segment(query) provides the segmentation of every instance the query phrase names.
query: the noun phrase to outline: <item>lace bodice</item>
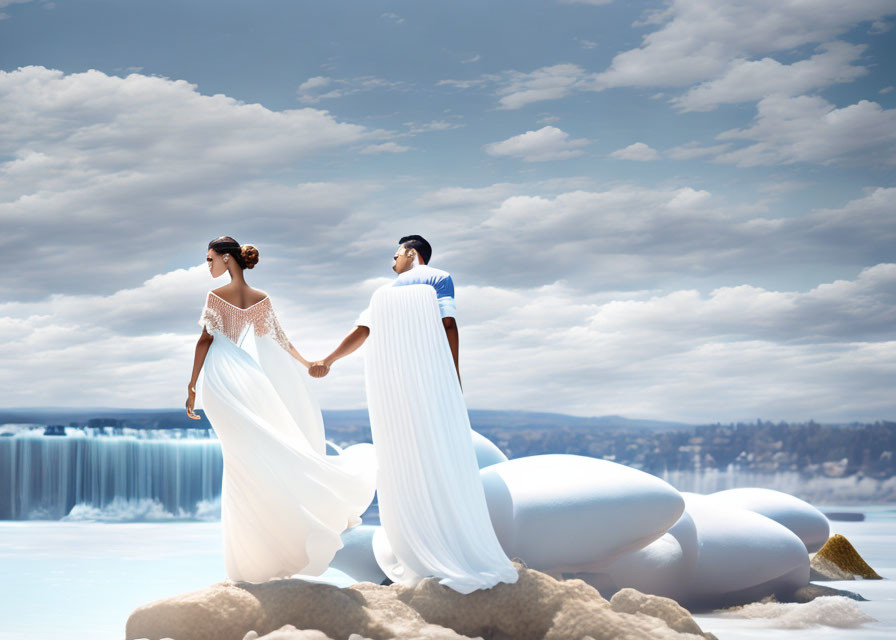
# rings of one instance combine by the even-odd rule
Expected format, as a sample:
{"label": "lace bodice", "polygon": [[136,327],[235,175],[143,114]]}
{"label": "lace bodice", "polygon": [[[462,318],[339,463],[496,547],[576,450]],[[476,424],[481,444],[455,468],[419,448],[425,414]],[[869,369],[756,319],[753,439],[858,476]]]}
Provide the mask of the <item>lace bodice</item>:
{"label": "lace bodice", "polygon": [[267,297],[245,309],[236,306],[209,291],[206,304],[202,311],[198,324],[210,333],[217,331],[236,344],[246,326],[251,323],[254,327],[256,337],[260,337],[270,334],[284,349],[289,350],[289,341],[276,318],[270,298]]}

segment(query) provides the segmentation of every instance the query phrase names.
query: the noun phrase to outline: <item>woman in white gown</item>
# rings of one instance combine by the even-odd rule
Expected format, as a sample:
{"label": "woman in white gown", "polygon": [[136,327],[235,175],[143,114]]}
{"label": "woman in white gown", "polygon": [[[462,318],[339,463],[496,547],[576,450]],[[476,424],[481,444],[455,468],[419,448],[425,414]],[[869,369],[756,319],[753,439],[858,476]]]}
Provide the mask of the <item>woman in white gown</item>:
{"label": "woman in white gown", "polygon": [[[342,545],[341,531],[361,523],[361,515],[373,500],[377,465],[373,445],[364,443],[337,450],[336,455],[327,455],[322,416],[318,404],[307,388],[305,377],[309,364],[289,341],[278,322],[269,296],[246,285],[242,271],[258,263],[258,251],[250,245],[241,245],[228,236],[210,241],[207,260],[213,278],[229,272],[232,283],[209,293],[199,322],[203,330],[196,347],[193,371],[188,387],[187,414],[195,420],[196,384],[201,370],[204,374],[200,397],[204,411],[220,441],[223,459],[221,514],[226,572],[230,580],[256,582],[298,574],[321,575]],[[255,355],[245,348],[250,329],[254,337]]]}

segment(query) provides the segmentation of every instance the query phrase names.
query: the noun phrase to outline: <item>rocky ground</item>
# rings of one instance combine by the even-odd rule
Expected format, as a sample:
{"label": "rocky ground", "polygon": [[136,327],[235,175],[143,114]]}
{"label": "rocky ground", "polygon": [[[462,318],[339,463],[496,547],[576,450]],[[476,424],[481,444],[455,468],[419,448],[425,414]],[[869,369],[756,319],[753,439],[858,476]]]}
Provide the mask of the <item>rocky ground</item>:
{"label": "rocky ground", "polygon": [[[225,581],[192,592],[153,602],[134,610],[126,624],[126,640],[385,640],[393,638],[417,638],[423,640],[457,640],[467,638],[490,640],[714,639],[713,634],[703,632],[689,612],[672,599],[646,594],[629,588],[618,591],[608,600],[581,579],[559,580],[514,561],[519,571],[519,581],[463,595],[439,584],[435,578],[425,579],[414,588],[360,582],[347,588],[295,579],[280,579],[259,583]],[[881,579],[843,536],[835,535],[810,560],[814,580]],[[776,602],[809,603],[821,596],[839,596],[862,601],[857,594],[811,583],[793,593],[768,595],[761,603],[728,609],[733,616],[744,614],[740,610]],[[853,617],[860,612],[843,597],[828,599]],[[774,611],[776,615],[792,614],[786,607]]]}
{"label": "rocky ground", "polygon": [[222,582],[200,590],[150,603],[135,610],[126,623],[127,640],[172,638],[178,640],[295,640],[419,638],[429,640],[454,640],[479,637],[486,640],[677,639],[715,638],[710,633],[703,633],[688,611],[672,600],[624,588],[607,601],[594,588],[579,580],[560,581],[518,563],[519,581],[463,595],[439,584],[436,579],[425,579],[414,588],[397,585],[382,586],[364,582],[346,588],[294,579],[274,580],[262,583]]}

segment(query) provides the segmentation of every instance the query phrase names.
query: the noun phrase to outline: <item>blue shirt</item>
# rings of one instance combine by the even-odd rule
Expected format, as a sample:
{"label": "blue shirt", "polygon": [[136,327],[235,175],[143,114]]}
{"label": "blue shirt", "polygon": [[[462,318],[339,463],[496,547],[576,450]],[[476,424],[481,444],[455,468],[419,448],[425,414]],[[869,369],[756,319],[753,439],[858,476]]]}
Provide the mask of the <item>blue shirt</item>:
{"label": "blue shirt", "polygon": [[[440,312],[442,318],[456,316],[456,310],[453,280],[448,272],[416,262],[412,268],[398,275],[391,286],[402,286],[414,284],[426,284],[432,286],[435,290]],[[360,315],[355,324],[357,326],[370,326],[368,309],[365,309]]]}

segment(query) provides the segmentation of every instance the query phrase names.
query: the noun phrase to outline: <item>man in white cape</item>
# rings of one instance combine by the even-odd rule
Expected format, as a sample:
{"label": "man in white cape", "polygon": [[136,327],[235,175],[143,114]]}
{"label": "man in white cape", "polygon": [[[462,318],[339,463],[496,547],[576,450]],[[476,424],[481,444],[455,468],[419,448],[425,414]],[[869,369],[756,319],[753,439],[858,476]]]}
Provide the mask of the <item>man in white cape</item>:
{"label": "man in white cape", "polygon": [[491,522],[473,446],[470,424],[460,385],[457,331],[453,283],[449,273],[429,266],[431,245],[420,236],[404,236],[394,257],[397,280],[375,291],[352,331],[332,354],[308,369],[317,378],[327,374],[331,365],[369,340],[365,358],[365,380],[372,436],[378,462],[377,489],[381,528],[372,538],[377,563],[392,581],[410,586],[429,576],[463,594],[491,587],[500,582],[516,583],[518,572],[499,544]]}

